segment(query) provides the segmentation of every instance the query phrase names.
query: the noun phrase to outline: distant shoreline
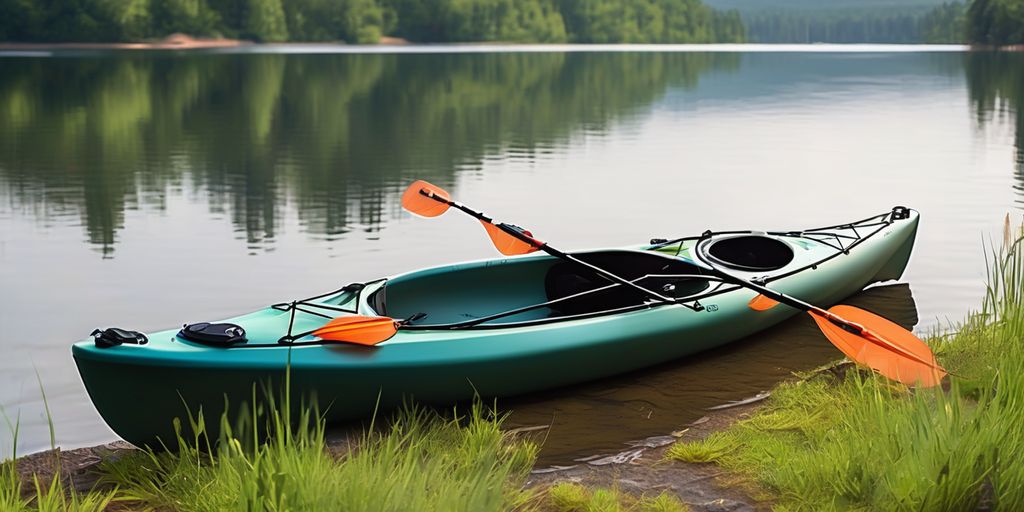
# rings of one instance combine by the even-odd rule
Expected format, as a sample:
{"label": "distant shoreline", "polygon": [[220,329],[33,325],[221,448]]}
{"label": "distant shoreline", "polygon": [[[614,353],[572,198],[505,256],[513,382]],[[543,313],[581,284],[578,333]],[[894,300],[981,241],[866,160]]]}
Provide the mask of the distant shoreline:
{"label": "distant shoreline", "polygon": [[88,42],[43,43],[29,42],[0,42],[0,50],[59,50],[63,49],[74,50],[94,50],[117,49],[144,50],[196,49],[233,47],[256,44],[252,42],[234,39],[220,38],[195,38],[182,34],[174,34],[158,41],[122,42],[110,43]]}
{"label": "distant shoreline", "polygon": [[[224,38],[195,38],[182,34],[174,34],[163,39],[156,41],[118,42],[65,42],[61,43],[39,42],[6,42],[0,41],[0,50],[9,51],[74,50],[183,50],[238,47],[245,46],[252,46],[302,44],[310,44],[302,42],[272,43],[258,43],[253,41]],[[377,45],[402,45],[409,44],[408,40],[392,37],[381,37]],[[345,45],[345,43],[327,41],[313,44],[332,44]]]}
{"label": "distant shoreline", "polygon": [[[182,34],[173,34],[158,41],[141,41],[110,43],[73,42],[69,43],[47,43],[0,41],[0,50],[26,50],[30,51],[37,50],[192,50],[208,48],[231,48],[242,46],[289,45],[318,44],[336,44],[342,46],[350,46],[343,43],[334,41],[312,42],[260,43],[238,39],[216,38],[196,38]],[[406,40],[395,37],[382,37],[375,46],[379,45],[388,46],[411,44]]]}
{"label": "distant shoreline", "polygon": [[869,51],[880,48],[904,48],[929,47],[978,51],[997,51],[1024,52],[1024,45],[991,46],[985,45],[909,43],[730,43],[686,44],[571,44],[513,43],[505,41],[484,41],[453,43],[416,43],[400,38],[382,36],[377,44],[355,45],[335,41],[262,43],[245,40],[222,38],[195,38],[182,34],[174,34],[158,41],[116,42],[67,42],[61,43],[39,42],[0,42],[0,51],[20,52],[72,50],[192,50],[249,47],[292,47],[299,48],[306,46],[354,48],[409,47],[482,47],[493,46],[535,48],[578,48],[599,50],[606,48],[668,49],[686,47],[714,49],[726,47],[743,51],[745,47],[755,50],[781,51],[811,49],[821,51],[841,50],[854,51]]}

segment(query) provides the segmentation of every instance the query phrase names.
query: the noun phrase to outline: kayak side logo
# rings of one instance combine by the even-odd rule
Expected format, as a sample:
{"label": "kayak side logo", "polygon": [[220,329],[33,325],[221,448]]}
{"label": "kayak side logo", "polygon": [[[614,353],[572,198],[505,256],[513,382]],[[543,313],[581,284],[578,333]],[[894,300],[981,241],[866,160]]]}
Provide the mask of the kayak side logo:
{"label": "kayak side logo", "polygon": [[719,310],[719,309],[718,305],[714,304],[703,305],[707,312],[715,312]]}

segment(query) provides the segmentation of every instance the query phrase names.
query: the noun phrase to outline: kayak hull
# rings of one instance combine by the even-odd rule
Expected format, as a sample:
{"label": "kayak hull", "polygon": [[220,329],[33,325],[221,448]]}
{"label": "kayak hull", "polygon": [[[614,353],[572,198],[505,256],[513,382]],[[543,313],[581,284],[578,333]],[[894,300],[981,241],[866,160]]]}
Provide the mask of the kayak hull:
{"label": "kayak hull", "polygon": [[[564,386],[631,371],[714,348],[761,331],[800,312],[782,305],[763,311],[752,311],[746,304],[757,294],[742,287],[700,298],[700,309],[678,306],[661,306],[559,321],[538,320],[465,329],[403,329],[393,338],[373,348],[348,344],[278,345],[276,341],[289,314],[270,308],[230,320],[247,328],[251,346],[245,349],[204,347],[178,338],[175,331],[152,333],[148,345],[99,348],[90,340],[75,344],[72,351],[90,397],[108,425],[122,438],[137,445],[173,446],[174,418],[184,425],[201,410],[209,430],[226,411],[230,418],[257,396],[289,379],[293,404],[313,397],[329,423],[364,418],[412,399],[419,403],[443,405],[479,397],[505,397]],[[794,249],[806,268],[787,275],[783,268],[768,287],[823,307],[835,304],[872,283],[899,278],[908,263],[918,223],[918,213],[911,211],[906,218],[894,219],[857,243],[832,252],[826,239],[808,234],[779,236]],[[427,269],[388,279],[396,284],[423,275],[445,275],[512,261],[504,259]],[[701,261],[701,247],[710,240],[696,240],[676,252]],[[757,277],[757,272],[733,272],[745,278]],[[299,319],[313,329],[315,319]]]}

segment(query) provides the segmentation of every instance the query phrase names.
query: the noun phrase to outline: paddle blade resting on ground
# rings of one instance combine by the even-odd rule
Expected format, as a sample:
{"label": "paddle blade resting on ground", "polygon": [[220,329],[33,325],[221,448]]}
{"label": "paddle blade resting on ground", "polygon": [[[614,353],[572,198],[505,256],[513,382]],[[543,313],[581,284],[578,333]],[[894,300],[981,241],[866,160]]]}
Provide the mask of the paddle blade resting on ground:
{"label": "paddle blade resting on ground", "polygon": [[335,318],[311,334],[325,340],[352,343],[363,345],[375,345],[389,339],[397,332],[398,324],[394,319],[387,317],[371,317],[355,315]]}
{"label": "paddle blade resting on ground", "polygon": [[[514,236],[507,233],[498,226],[486,221],[481,220],[481,222],[498,251],[505,255],[519,255],[526,254],[539,250],[538,246],[519,239]],[[523,233],[528,237],[532,238],[532,234],[524,229]]]}
{"label": "paddle blade resting on ground", "polygon": [[828,339],[854,362],[868,367],[891,379],[909,385],[928,387],[938,385],[946,374],[945,370],[938,364],[930,348],[924,342],[902,327],[880,316],[852,306],[837,305],[827,311],[850,322],[858,324],[869,331],[866,336],[847,331],[826,318],[812,312],[811,315]]}
{"label": "paddle blade resting on ground", "polygon": [[[450,205],[446,202],[451,200],[450,196],[448,192],[428,182],[422,180],[418,180],[410,185],[403,194],[402,199],[402,206],[411,213],[425,217],[435,217],[443,214],[449,209]],[[425,194],[434,194],[435,196],[442,199],[442,202]]]}

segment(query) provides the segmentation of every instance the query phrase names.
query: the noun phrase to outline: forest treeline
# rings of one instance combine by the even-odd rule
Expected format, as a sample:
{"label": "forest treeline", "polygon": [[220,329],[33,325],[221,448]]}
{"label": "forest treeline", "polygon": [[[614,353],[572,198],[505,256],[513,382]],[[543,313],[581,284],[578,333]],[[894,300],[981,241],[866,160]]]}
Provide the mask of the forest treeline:
{"label": "forest treeline", "polygon": [[966,38],[971,42],[994,45],[1024,44],[1024,0],[973,0],[967,10]]}
{"label": "forest treeline", "polygon": [[814,43],[973,43],[995,45],[1024,44],[1024,0],[966,0],[937,5],[934,0],[877,0],[855,4],[848,0],[809,3],[803,0],[691,0],[0,0],[0,41],[49,42],[111,42],[156,39],[178,32],[198,36],[219,36],[269,42],[284,41],[341,41],[349,43],[377,43],[383,35],[419,42],[620,43],[706,43],[713,42]]}
{"label": "forest treeline", "polygon": [[850,0],[706,0],[714,9],[738,11],[747,30],[747,41],[763,43],[971,43],[999,45],[1024,43],[1024,0],[954,0],[941,3],[935,0],[869,0],[854,2]]}
{"label": "forest treeline", "polygon": [[953,2],[930,9],[885,11],[859,10],[801,13],[774,11],[746,14],[743,18],[749,40],[753,42],[774,43],[814,43],[818,42],[841,43],[959,43],[965,41],[965,21],[966,7],[961,2]]}
{"label": "forest treeline", "polygon": [[342,41],[350,43],[377,43],[382,36],[394,36],[417,42],[462,42],[489,41],[547,43],[680,43],[743,42],[745,31],[737,12],[717,12],[698,0],[0,0],[0,41],[80,42],[129,41],[159,38],[178,32],[198,36],[220,36],[267,42],[290,41]]}

